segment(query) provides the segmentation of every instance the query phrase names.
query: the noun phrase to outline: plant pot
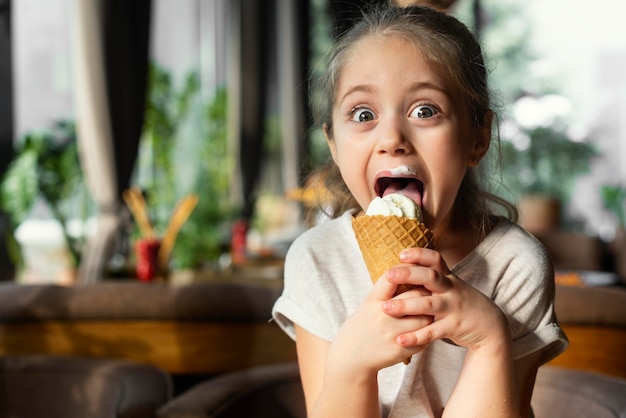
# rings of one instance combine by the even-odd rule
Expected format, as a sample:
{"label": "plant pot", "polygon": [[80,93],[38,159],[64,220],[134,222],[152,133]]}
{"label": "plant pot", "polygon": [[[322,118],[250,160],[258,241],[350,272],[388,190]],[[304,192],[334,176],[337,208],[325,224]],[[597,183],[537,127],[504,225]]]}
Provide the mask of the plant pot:
{"label": "plant pot", "polygon": [[547,195],[526,195],[521,197],[518,203],[519,217],[519,224],[530,233],[536,234],[559,228],[561,224],[561,211],[562,207],[561,203],[557,198]]}

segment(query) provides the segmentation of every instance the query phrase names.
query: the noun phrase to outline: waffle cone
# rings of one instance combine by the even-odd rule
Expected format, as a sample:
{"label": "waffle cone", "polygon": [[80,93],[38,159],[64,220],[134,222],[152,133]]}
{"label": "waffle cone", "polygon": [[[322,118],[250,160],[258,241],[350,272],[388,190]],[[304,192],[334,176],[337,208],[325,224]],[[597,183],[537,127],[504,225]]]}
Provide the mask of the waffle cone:
{"label": "waffle cone", "polygon": [[[413,247],[434,248],[434,237],[432,232],[421,222],[415,219],[405,217],[376,215],[371,216],[367,215],[353,218],[352,223],[356,238],[373,284],[382,276],[384,272],[396,265],[400,264],[399,255],[402,250]],[[395,294],[399,294],[410,289],[410,285],[400,285]],[[411,362],[411,356],[402,361],[406,366]]]}
{"label": "waffle cone", "polygon": [[352,225],[361,251],[373,283],[381,277],[383,273],[392,267],[401,263],[398,256],[402,250],[413,247],[434,248],[434,235],[423,223],[411,218],[394,216],[373,215],[375,216],[360,216],[352,219]]}

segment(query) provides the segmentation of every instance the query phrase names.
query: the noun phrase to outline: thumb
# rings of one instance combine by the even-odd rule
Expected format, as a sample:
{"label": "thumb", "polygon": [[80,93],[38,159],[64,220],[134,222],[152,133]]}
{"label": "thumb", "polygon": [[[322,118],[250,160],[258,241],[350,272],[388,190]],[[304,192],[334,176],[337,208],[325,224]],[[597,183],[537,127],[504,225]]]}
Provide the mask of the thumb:
{"label": "thumb", "polygon": [[387,270],[377,279],[371,279],[374,283],[374,288],[372,291],[372,295],[375,299],[380,300],[388,300],[394,297],[398,289],[399,285],[391,282],[387,278]]}

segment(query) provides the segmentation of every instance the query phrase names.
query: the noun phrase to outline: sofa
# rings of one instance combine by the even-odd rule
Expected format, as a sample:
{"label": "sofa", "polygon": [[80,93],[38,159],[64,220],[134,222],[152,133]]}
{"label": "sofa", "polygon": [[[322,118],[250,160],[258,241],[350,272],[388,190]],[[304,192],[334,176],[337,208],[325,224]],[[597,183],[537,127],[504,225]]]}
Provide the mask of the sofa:
{"label": "sofa", "polygon": [[[224,374],[200,383],[172,399],[172,384],[168,374],[156,367],[118,359],[68,357],[45,355],[22,355],[0,357],[0,418],[80,417],[101,418],[243,418],[302,418],[306,416],[297,363],[293,362],[260,366]],[[626,417],[626,380],[590,372],[544,366],[539,371],[532,400],[533,409],[537,418],[612,418]]]}
{"label": "sofa", "polygon": [[[43,356],[55,360],[71,358],[83,362],[83,370],[98,372],[99,366],[88,361],[114,362],[120,360],[146,367],[153,367],[171,377],[173,384],[172,396],[168,397],[153,412],[161,418],[222,417],[298,417],[303,411],[297,371],[295,345],[270,319],[271,306],[282,290],[280,284],[269,282],[245,281],[196,282],[182,285],[115,281],[76,286],[0,284],[0,358]],[[626,367],[626,288],[619,286],[605,287],[556,286],[556,313],[571,341],[568,351],[540,369],[533,401],[537,412],[546,410],[546,417],[626,417],[624,410]],[[568,409],[585,399],[590,411],[588,415],[567,415]],[[193,383],[177,389],[177,378],[191,376]],[[21,415],[28,418],[40,415]],[[580,405],[579,412],[587,410]],[[66,396],[72,391],[63,390]]]}

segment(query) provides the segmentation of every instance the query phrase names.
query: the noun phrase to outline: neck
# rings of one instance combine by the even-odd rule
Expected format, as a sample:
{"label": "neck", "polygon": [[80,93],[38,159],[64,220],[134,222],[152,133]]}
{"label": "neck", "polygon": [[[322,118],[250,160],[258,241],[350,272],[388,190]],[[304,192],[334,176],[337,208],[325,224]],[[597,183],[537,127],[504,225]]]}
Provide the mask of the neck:
{"label": "neck", "polygon": [[482,241],[483,235],[480,231],[476,231],[467,220],[463,219],[455,222],[450,221],[437,227],[434,231],[435,239],[435,249],[440,252],[449,267],[454,266],[469,254]]}

